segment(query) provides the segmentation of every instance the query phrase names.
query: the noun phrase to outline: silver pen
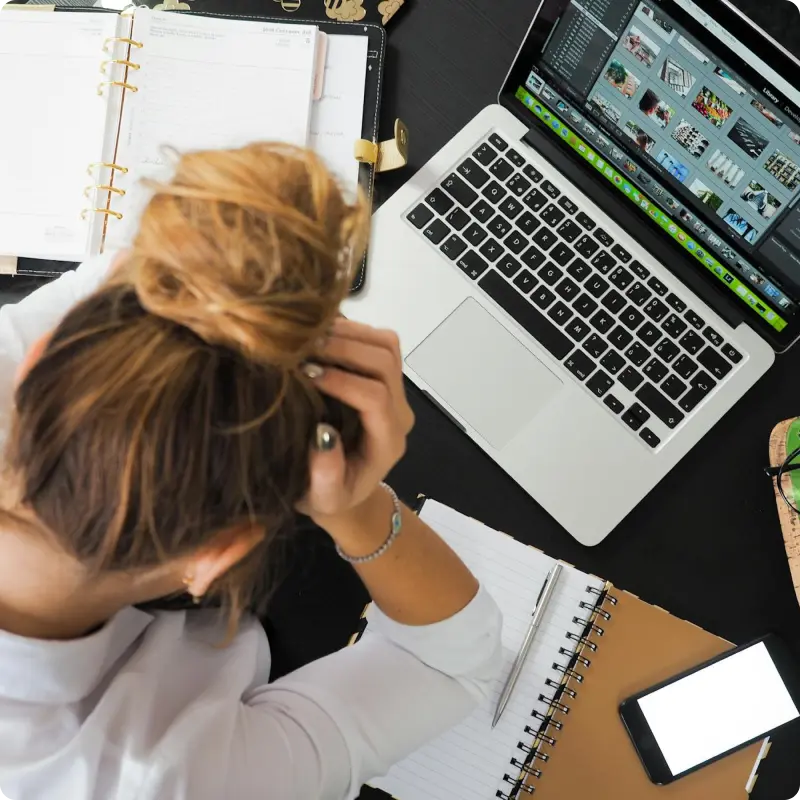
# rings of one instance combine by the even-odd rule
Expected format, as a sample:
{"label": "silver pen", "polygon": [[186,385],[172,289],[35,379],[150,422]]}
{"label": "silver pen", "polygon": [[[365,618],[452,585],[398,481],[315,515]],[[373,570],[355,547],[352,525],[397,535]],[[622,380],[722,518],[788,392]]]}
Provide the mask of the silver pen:
{"label": "silver pen", "polygon": [[544,614],[553,595],[563,567],[560,562],[556,562],[545,579],[536,602],[528,630],[499,699],[492,723],[492,729],[497,725],[506,707],[515,687],[533,641],[542,621]]}

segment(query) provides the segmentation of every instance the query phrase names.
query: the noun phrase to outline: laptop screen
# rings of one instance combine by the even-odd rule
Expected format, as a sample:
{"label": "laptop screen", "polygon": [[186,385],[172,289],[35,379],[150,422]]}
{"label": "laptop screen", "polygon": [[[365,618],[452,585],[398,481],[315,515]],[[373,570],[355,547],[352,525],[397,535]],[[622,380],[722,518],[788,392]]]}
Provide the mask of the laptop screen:
{"label": "laptop screen", "polygon": [[511,75],[515,97],[587,164],[662,229],[702,268],[730,290],[776,334],[800,319],[800,93],[691,0],[658,2],[633,0],[544,0],[520,59],[527,57],[529,64]]}

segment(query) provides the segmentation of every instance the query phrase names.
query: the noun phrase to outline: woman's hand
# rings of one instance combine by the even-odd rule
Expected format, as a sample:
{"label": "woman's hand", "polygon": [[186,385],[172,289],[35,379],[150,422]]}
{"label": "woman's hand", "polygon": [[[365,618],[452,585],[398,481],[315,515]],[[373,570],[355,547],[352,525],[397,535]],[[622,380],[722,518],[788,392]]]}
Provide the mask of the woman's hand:
{"label": "woman's hand", "polygon": [[326,425],[320,425],[310,457],[310,489],[297,509],[309,516],[322,527],[328,528],[331,519],[357,508],[371,497],[380,483],[405,452],[407,437],[414,424],[414,415],[408,403],[403,385],[402,358],[397,337],[394,333],[339,318],[319,355],[326,365],[308,364],[305,370],[321,391],[358,411],[362,420],[363,434],[359,452],[346,458],[338,432]]}

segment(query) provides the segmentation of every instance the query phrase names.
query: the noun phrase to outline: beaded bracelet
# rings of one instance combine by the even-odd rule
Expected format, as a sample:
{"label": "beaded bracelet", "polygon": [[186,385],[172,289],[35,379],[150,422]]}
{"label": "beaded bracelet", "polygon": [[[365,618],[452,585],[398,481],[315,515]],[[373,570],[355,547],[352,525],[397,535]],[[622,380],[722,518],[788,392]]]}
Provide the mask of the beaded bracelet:
{"label": "beaded bracelet", "polygon": [[338,544],[336,546],[336,551],[340,558],[351,564],[358,565],[371,562],[382,556],[392,545],[402,530],[402,518],[400,501],[395,491],[382,481],[379,485],[388,492],[392,499],[393,505],[393,511],[390,522],[390,532],[387,538],[380,547],[372,553],[365,556],[357,557],[353,557],[348,555],[342,551]]}

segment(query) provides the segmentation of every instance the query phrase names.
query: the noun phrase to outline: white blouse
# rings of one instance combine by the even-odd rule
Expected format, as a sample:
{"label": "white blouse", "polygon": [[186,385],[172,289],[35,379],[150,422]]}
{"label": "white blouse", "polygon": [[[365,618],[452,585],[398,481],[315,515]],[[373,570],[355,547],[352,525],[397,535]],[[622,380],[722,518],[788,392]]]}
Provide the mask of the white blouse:
{"label": "white blouse", "polygon": [[[222,636],[216,611],[146,613],[132,608],[124,609],[98,631],[83,639],[61,642],[28,639],[0,631],[0,794],[12,800],[273,800],[312,800],[356,797],[362,784],[466,716],[483,700],[500,664],[501,613],[483,588],[470,604],[451,619],[425,627],[402,626],[377,613],[369,622],[380,634],[308,665],[270,684],[270,650],[259,621],[246,617],[234,642],[224,650],[216,646]],[[104,255],[41,289],[18,304],[0,309],[0,406],[7,420],[15,369],[30,344],[55,325],[70,306],[97,287],[112,258]]]}

